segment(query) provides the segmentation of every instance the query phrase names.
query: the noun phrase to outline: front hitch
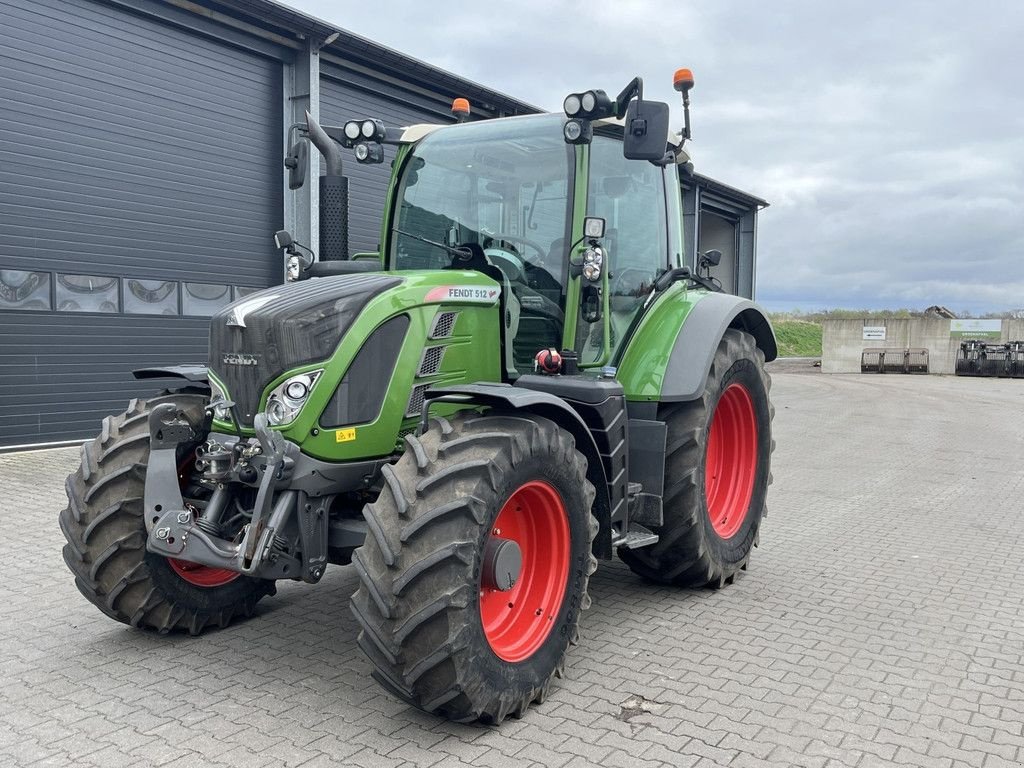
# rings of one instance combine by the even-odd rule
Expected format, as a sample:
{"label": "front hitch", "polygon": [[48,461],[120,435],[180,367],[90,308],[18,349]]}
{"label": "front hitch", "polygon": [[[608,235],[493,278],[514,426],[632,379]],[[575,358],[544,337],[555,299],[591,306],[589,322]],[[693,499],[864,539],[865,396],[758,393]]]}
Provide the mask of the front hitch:
{"label": "front hitch", "polygon": [[[294,461],[287,455],[286,442],[279,434],[270,430],[264,414],[257,415],[254,425],[262,453],[253,457],[248,464],[258,472],[259,484],[251,522],[244,527],[241,541],[229,541],[211,534],[216,529],[197,520],[182,498],[178,470],[178,450],[181,445],[197,442],[198,431],[173,404],[162,404],[154,409],[149,418],[150,436],[150,457],[146,473],[144,507],[147,532],[147,552],[267,579],[305,577],[308,581],[314,573],[306,573],[298,559],[284,551],[286,543],[277,535],[297,510],[298,491],[281,489],[274,501],[275,491],[289,485]],[[210,504],[224,494],[224,483],[219,481]],[[314,571],[317,581],[323,569]]]}

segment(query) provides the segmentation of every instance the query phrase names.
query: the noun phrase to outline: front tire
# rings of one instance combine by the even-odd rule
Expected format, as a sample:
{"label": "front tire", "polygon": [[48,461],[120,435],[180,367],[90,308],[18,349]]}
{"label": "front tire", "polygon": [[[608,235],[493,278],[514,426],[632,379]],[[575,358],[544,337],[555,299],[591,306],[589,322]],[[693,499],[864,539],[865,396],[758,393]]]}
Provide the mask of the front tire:
{"label": "front tire", "polygon": [[750,334],[729,328],[717,348],[702,396],[695,401],[663,404],[658,417],[667,423],[667,433],[663,525],[653,531],[660,536],[657,544],[634,550],[619,549],[620,558],[636,573],[651,581],[688,587],[721,587],[733,581],[737,572],[747,568],[752,548],[758,544],[760,523],[766,512],[767,488],[771,481],[770,458],[774,445],[770,432],[774,410],[769,399],[770,378],[764,368],[764,355]]}
{"label": "front tire", "polygon": [[[476,414],[436,420],[422,437],[407,436],[407,449],[397,464],[383,467],[385,486],[378,499],[363,510],[369,529],[366,541],[352,559],[361,581],[351,606],[362,628],[358,642],[374,666],[373,676],[387,689],[418,708],[458,721],[501,722],[507,715],[520,716],[533,702],[543,701],[553,677],[561,676],[568,647],[577,641],[580,610],[589,606],[588,581],[597,564],[590,550],[598,526],[590,511],[596,493],[586,478],[586,462],[569,434],[545,418]],[[521,553],[521,567],[512,589],[495,588],[490,551],[510,539]]]}
{"label": "front tire", "polygon": [[[194,422],[199,422],[208,397],[194,392],[166,393],[150,400],[133,400],[125,414],[105,417],[100,436],[82,445],[80,468],[65,481],[69,504],[59,515],[60,526],[67,542],[63,549],[64,560],[74,575],[76,586],[89,601],[111,618],[138,628],[154,629],[161,633],[184,629],[195,636],[211,625],[224,627],[238,616],[251,616],[258,600],[276,590],[272,581],[254,579],[231,572],[169,559],[146,551],[147,532],[142,514],[146,466],[150,450],[148,418],[155,405],[172,402]],[[182,456],[183,468],[191,457]]]}

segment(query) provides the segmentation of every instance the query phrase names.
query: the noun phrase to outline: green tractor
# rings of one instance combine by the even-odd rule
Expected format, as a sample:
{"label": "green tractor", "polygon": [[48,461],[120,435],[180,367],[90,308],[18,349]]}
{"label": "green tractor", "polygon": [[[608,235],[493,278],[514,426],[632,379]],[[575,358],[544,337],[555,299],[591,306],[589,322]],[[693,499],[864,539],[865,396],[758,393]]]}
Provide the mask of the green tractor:
{"label": "green tractor", "polygon": [[[764,364],[776,356],[776,340],[765,313],[750,301],[721,292],[708,276],[684,266],[679,173],[688,169],[689,109],[681,135],[669,136],[669,105],[644,99],[639,77],[613,99],[600,89],[567,96],[563,113],[395,128],[371,119],[324,127],[308,116],[288,159],[293,188],[302,184],[309,142],[324,156],[322,249],[347,247],[348,197],[340,150],[351,147],[359,163],[378,163],[395,147],[379,252],[311,262],[286,231],[277,234],[299,279],[247,296],[211,319],[209,365],[137,370],[137,378],[176,377],[181,385],[105,419],[99,436],[82,446],[81,467],[67,480],[68,507],[60,514],[65,556],[80,591],[106,615],[136,627],[193,633],[249,615],[280,578],[318,583],[328,564],[351,564],[360,581],[350,604],[377,681],[414,706],[460,721],[499,722],[544,699],[577,635],[591,572],[616,553],[645,580],[684,587],[724,586],[745,568],[758,537],[770,476],[772,406]],[[686,107],[693,76],[681,69],[675,82]]]}

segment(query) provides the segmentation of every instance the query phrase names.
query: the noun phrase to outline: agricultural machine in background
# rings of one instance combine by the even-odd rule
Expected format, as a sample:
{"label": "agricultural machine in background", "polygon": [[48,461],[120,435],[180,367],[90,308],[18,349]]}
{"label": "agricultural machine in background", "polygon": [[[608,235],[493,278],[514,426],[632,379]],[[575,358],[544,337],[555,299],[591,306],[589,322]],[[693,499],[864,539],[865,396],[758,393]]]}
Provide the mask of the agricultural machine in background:
{"label": "agricultural machine in background", "polygon": [[[67,480],[69,506],[60,514],[66,560],[82,593],[108,616],[137,627],[195,633],[249,614],[280,578],[318,583],[328,564],[351,564],[360,580],[351,604],[375,678],[401,699],[454,720],[498,722],[543,699],[577,637],[580,612],[589,605],[588,580],[600,560],[618,555],[642,578],[678,586],[725,586],[746,566],[758,536],[770,475],[772,409],[764,363],[777,355],[767,316],[754,303],[724,293],[685,266],[678,167],[688,162],[690,72],[680,69],[674,82],[684,97],[684,132],[670,139],[668,104],[644,100],[639,77],[613,99],[598,89],[569,95],[562,113],[397,129],[370,118],[331,128],[308,117],[289,158],[292,186],[302,185],[307,140],[326,158],[330,240],[341,245],[341,259],[316,261],[285,232],[277,234],[299,280],[246,296],[211,319],[209,364],[137,371],[138,377],[177,377],[178,386],[105,419],[100,436],[83,446],[81,467]],[[351,148],[360,163],[381,163],[387,146],[395,149],[378,253],[347,255],[347,187],[341,149]]]}

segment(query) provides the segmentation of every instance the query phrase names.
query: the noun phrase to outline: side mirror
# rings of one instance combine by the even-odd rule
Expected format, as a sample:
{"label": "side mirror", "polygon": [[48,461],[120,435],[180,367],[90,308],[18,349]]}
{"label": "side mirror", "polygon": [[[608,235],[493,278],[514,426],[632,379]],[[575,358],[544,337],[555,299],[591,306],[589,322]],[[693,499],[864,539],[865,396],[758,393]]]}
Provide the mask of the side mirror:
{"label": "side mirror", "polygon": [[308,139],[300,139],[292,144],[286,157],[284,163],[289,172],[289,190],[295,190],[301,188],[305,182],[308,165]]}
{"label": "side mirror", "polygon": [[275,246],[279,249],[286,249],[293,245],[294,240],[288,230],[279,230],[274,235]]}
{"label": "side mirror", "polygon": [[705,252],[701,255],[701,265],[704,267],[715,267],[720,264],[722,257],[722,252],[716,249],[712,249]]}
{"label": "side mirror", "polygon": [[669,130],[670,111],[667,103],[634,99],[628,105],[625,120],[625,131],[623,152],[626,159],[661,161],[666,155]]}

